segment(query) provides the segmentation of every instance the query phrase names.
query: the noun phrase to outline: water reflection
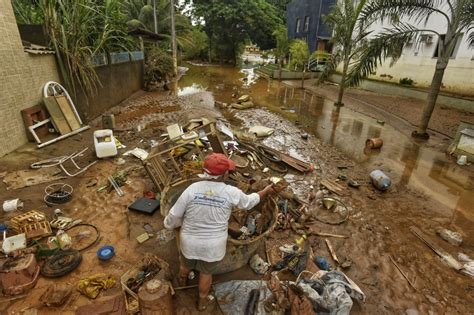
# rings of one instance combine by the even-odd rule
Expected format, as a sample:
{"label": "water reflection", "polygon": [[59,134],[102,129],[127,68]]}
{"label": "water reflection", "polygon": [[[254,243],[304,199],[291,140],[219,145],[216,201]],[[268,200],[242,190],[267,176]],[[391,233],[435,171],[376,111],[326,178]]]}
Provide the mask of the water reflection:
{"label": "water reflection", "polygon": [[[315,94],[285,85],[278,81],[271,81],[260,79],[248,90],[256,104],[281,113],[290,119],[299,121],[322,140],[335,146],[364,166],[377,169],[381,164],[383,169],[390,170],[393,183],[417,188],[450,208],[453,224],[473,232],[474,212],[473,207],[474,201],[473,186],[474,178],[447,158],[444,154],[425,146],[421,146],[389,125],[379,125],[374,119],[351,110],[346,107],[334,107],[333,103]],[[213,93],[216,99],[225,102],[232,102],[232,93],[241,88],[243,75],[233,68],[208,67],[210,68],[191,68],[180,84],[180,93],[189,93],[194,90],[210,89]],[[384,145],[380,150],[365,150],[365,143],[367,138],[383,137]],[[294,109],[297,113],[292,113],[287,109]]]}

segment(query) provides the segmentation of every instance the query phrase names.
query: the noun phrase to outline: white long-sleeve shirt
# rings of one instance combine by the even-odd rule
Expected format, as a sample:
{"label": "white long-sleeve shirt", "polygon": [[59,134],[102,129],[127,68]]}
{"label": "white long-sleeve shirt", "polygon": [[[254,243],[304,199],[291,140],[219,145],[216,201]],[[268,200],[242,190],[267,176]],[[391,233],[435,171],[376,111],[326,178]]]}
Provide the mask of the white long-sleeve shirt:
{"label": "white long-sleeve shirt", "polygon": [[260,198],[258,194],[254,193],[247,195],[237,188],[222,182],[203,181],[192,184],[183,192],[171,209],[169,213],[164,220],[164,224],[167,229],[171,229],[181,226],[180,243],[182,255],[189,259],[195,259],[210,262],[219,261],[223,259],[225,255],[228,232],[228,223],[233,207],[236,207],[243,210],[248,210],[254,207],[260,202]]}

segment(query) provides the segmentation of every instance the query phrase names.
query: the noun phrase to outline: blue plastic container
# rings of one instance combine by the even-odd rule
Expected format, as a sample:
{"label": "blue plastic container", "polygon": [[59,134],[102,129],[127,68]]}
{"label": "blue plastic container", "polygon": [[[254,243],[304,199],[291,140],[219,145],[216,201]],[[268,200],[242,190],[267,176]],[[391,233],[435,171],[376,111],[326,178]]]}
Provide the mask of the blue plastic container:
{"label": "blue plastic container", "polygon": [[107,245],[108,246],[104,246],[98,249],[97,254],[97,256],[99,259],[104,261],[109,260],[115,255],[114,248],[115,247],[111,246]]}

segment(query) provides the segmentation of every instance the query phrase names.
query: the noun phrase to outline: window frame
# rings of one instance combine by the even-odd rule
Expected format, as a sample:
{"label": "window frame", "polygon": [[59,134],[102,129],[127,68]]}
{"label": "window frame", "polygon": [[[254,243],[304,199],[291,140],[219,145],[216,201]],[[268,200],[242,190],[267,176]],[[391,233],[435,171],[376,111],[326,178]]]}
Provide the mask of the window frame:
{"label": "window frame", "polygon": [[300,33],[301,21],[300,17],[299,19],[298,17],[296,20],[296,33]]}
{"label": "window frame", "polygon": [[310,17],[311,16],[305,16],[304,21],[304,28],[303,26],[304,32],[308,32],[309,31]]}

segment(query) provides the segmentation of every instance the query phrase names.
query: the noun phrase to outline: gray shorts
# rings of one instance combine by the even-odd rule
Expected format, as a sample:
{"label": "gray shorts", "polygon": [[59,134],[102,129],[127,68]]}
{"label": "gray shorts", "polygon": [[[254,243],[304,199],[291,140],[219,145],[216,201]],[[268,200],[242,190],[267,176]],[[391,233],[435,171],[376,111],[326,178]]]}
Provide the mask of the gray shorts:
{"label": "gray shorts", "polygon": [[180,257],[180,262],[189,269],[194,270],[207,274],[214,274],[216,271],[218,266],[221,261],[212,262],[208,262],[200,260],[192,259],[188,259],[181,254]]}

